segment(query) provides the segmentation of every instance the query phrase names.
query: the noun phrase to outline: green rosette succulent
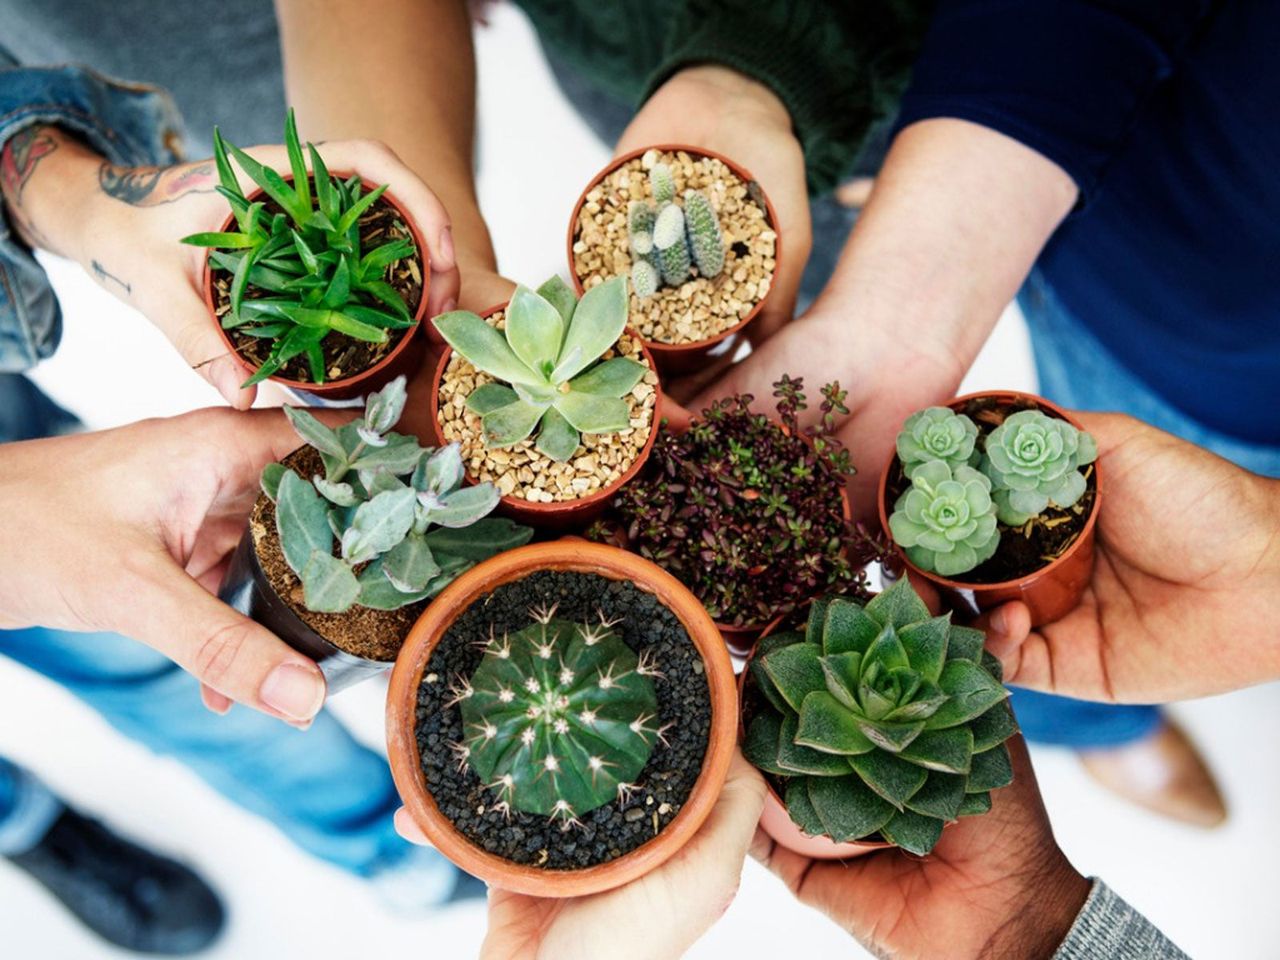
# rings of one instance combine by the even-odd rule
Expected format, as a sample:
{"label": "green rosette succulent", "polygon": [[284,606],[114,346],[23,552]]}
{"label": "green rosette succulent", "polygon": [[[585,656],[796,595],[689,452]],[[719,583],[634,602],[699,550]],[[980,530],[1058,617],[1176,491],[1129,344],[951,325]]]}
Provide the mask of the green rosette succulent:
{"label": "green rosette succulent", "polygon": [[784,802],[792,819],[805,833],[843,842],[882,838],[920,856],[931,852],[946,822],[991,809],[990,791],[1011,783],[1012,769],[1005,741],[1017,731],[997,660],[984,652],[982,632],[950,624],[950,614],[934,618],[904,578],[865,605],[839,598],[814,602],[804,631],[783,633],[763,639],[748,669],[760,695],[744,741],[743,753],[758,768],[781,781]]}
{"label": "green rosette succulent", "polygon": [[911,562],[921,569],[949,577],[972,570],[994,554],[1000,539],[990,478],[966,465],[954,466],[943,460],[932,460],[918,465],[911,478],[911,485],[899,496],[889,520],[890,531],[895,542],[904,549]]}
{"label": "green rosette succulent", "polygon": [[919,411],[908,418],[897,438],[896,452],[904,474],[910,478],[919,466],[933,460],[943,460],[954,468],[963,465],[976,467],[979,457],[975,449],[978,433],[977,425],[966,415],[957,413],[946,407],[934,406]]}
{"label": "green rosette succulent", "polygon": [[991,480],[998,519],[1007,526],[1019,526],[1045,510],[1050,504],[1065,509],[1074,505],[1086,491],[1086,478],[1078,468],[1097,460],[1097,446],[1091,435],[1062,420],[1036,410],[1021,410],[1009,416],[985,438],[981,469]]}

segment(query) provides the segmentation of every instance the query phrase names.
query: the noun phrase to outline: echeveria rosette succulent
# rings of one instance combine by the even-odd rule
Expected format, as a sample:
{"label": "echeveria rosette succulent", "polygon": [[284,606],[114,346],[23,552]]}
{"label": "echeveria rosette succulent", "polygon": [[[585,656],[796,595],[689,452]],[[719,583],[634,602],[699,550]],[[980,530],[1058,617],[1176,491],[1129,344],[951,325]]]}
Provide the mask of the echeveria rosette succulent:
{"label": "echeveria rosette succulent", "polygon": [[578,449],[581,433],[616,433],[630,428],[630,409],[624,397],[642,380],[648,368],[635,360],[620,356],[596,362],[619,341],[628,317],[627,279],[615,277],[587,291],[580,300],[559,277],[552,277],[535,292],[520,285],[505,309],[505,327],[501,332],[473,312],[456,311],[438,316],[432,322],[450,346],[478,369],[500,381],[478,386],[467,399],[467,409],[481,417],[486,445],[499,448],[518,444],[538,429],[536,449],[553,460],[566,461]]}
{"label": "echeveria rosette succulent", "polygon": [[465,740],[452,746],[462,764],[469,765],[508,809],[548,816],[569,823],[608,802],[628,795],[662,733],[655,722],[659,710],[654,682],[661,677],[647,656],[639,656],[615,634],[603,616],[595,623],[580,624],[557,619],[554,609],[534,611],[530,626],[489,640],[481,663],[470,678],[452,688],[453,701],[460,704]]}
{"label": "echeveria rosette succulent", "polygon": [[917,465],[908,488],[899,496],[889,520],[890,533],[897,544],[904,549],[911,562],[921,569],[949,578],[972,570],[995,554],[1000,538],[990,479],[972,467],[961,465],[954,467],[944,460],[933,460]]}
{"label": "echeveria rosette succulent", "polygon": [[933,849],[946,822],[990,810],[990,791],[1011,783],[1012,770],[1005,742],[1017,729],[1001,679],[1000,663],[984,651],[981,631],[950,624],[950,614],[934,618],[904,578],[864,605],[844,598],[814,602],[804,632],[783,633],[762,639],[749,669],[760,695],[744,741],[743,752],[756,767],[781,780],[784,802],[794,822],[806,833],[842,842],[882,838],[920,856]]}
{"label": "echeveria rosette succulent", "polygon": [[985,438],[981,469],[991,480],[999,520],[1009,526],[1019,526],[1045,510],[1050,504],[1065,509],[1074,505],[1086,491],[1087,481],[1078,468],[1097,460],[1097,446],[1092,436],[1069,423],[1038,410],[1022,410],[1010,415]]}
{"label": "echeveria rosette succulent", "polygon": [[979,456],[975,450],[978,433],[977,425],[966,415],[957,413],[946,407],[936,406],[917,411],[907,419],[896,440],[896,452],[904,474],[910,478],[918,467],[933,460],[945,461],[954,468],[960,466],[977,466]]}
{"label": "echeveria rosette succulent", "polygon": [[286,561],[302,582],[305,606],[313,612],[342,613],[357,605],[387,611],[434,596],[464,570],[497,553],[527,543],[533,532],[506,519],[486,518],[500,500],[492,484],[463,485],[464,470],[457,443],[434,450],[420,447],[415,437],[389,432],[402,413],[406,398],[405,377],[399,377],[367,398],[364,416],[334,430],[303,409],[285,408],[300,437],[319,453],[325,472],[308,480],[281,463],[269,464],[262,473],[262,489],[275,504],[276,529]]}

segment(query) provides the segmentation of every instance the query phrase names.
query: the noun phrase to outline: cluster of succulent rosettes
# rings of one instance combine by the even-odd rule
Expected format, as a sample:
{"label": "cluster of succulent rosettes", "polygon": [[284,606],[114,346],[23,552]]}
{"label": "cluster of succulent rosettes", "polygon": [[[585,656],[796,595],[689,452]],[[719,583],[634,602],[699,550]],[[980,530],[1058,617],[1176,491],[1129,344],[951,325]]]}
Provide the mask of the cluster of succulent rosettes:
{"label": "cluster of succulent rosettes", "polygon": [[454,680],[451,703],[460,704],[465,740],[452,746],[462,766],[469,766],[498,798],[498,810],[541,814],[572,826],[583,815],[615,799],[627,799],[658,741],[664,741],[665,728],[657,727],[658,702],[654,683],[662,677],[647,654],[638,656],[611,628],[615,625],[601,615],[596,623],[575,623],[556,618],[554,608],[531,611],[531,623],[520,631],[492,637],[484,646],[484,657],[470,678]]}
{"label": "cluster of succulent rosettes", "polygon": [[[410,328],[415,322],[402,296],[386,279],[396,263],[418,254],[410,236],[395,237],[367,252],[361,249],[360,220],[385,193],[385,185],[364,193],[359,176],[342,180],[331,176],[314,144],[306,143],[314,176],[308,173],[291,109],[286,120],[285,141],[293,183],[222,138],[215,127],[214,152],[220,182],[217,191],[230,202],[238,230],[198,233],[183,238],[183,243],[212,248],[211,265],[231,273],[230,309],[223,318],[222,327],[273,342],[267,358],[243,386],[249,386],[275,374],[294,357],[306,356],[312,383],[324,384],[327,371],[321,344],[331,332],[376,344],[387,343],[392,330]],[[270,212],[264,200],[249,202],[239,187],[228,153],[282,212]],[[250,287],[271,296],[245,297]]]}
{"label": "cluster of succulent rosettes", "polygon": [[481,418],[486,446],[498,448],[513,446],[537,431],[536,450],[556,461],[569,460],[580,445],[580,433],[608,434],[630,429],[630,411],[625,398],[647,373],[647,366],[627,357],[599,358],[616,344],[626,324],[629,305],[625,277],[612,278],[590,289],[579,301],[572,289],[556,275],[534,291],[520,285],[505,310],[505,326],[501,332],[474,313],[462,310],[440,315],[432,321],[447,343],[475,367],[500,381],[479,386],[467,398],[467,408]]}
{"label": "cluster of succulent rosettes", "polygon": [[662,566],[688,587],[717,621],[735,626],[761,626],[820,593],[858,589],[863,583],[862,567],[878,551],[845,517],[842,491],[854,468],[833,433],[846,393],[833,383],[823,388],[821,423],[806,432],[797,419],[806,404],[801,380],[784,377],[774,385],[780,424],[751,409],[752,396],[740,395],[715,402],[684,434],[660,433],[644,470],[618,494],[609,518],[588,530],[589,538],[621,543]]}
{"label": "cluster of succulent rosettes", "polygon": [[934,618],[904,578],[865,604],[839,598],[814,602],[804,631],[772,635],[762,640],[750,665],[751,678],[759,694],[743,747],[745,756],[765,773],[780,779],[784,802],[794,822],[806,833],[842,842],[882,838],[920,856],[932,850],[946,822],[990,810],[990,791],[1012,782],[1012,767],[1005,742],[1017,729],[1001,679],[1000,663],[983,650],[983,633],[951,624],[949,615]]}
{"label": "cluster of succulent rosettes", "polygon": [[690,279],[692,267],[696,266],[700,277],[716,277],[724,269],[725,247],[718,217],[706,194],[691,189],[684,192],[683,205],[677,204],[674,176],[666,163],[655,163],[649,173],[652,200],[632,200],[628,209],[628,231],[630,251],[633,261],[631,273],[632,286],[637,296],[643,299],[653,296],[661,286],[678,286]]}
{"label": "cluster of succulent rosettes", "polygon": [[282,463],[269,464],[262,473],[261,487],[275,505],[276,527],[284,558],[302,582],[305,608],[315,612],[342,613],[357,605],[387,611],[434,596],[465,569],[504,550],[527,543],[533,532],[506,519],[486,518],[499,501],[497,490],[490,484],[463,486],[463,465],[457,443],[438,449],[421,448],[416,438],[392,432],[406,401],[405,378],[398,377],[382,390],[368,397],[363,417],[335,429],[325,425],[304,409],[285,408],[298,435],[320,455],[325,474],[306,479]]}
{"label": "cluster of succulent rosettes", "polygon": [[995,554],[1000,541],[1000,525],[1019,527],[1051,506],[1068,509],[1085,493],[1087,480],[1078,468],[1097,459],[1094,438],[1065,421],[1031,409],[1016,411],[983,437],[973,419],[945,407],[929,407],[910,416],[898,436],[896,446],[898,462],[910,485],[897,499],[888,523],[894,540],[918,568],[951,577],[972,570]]}

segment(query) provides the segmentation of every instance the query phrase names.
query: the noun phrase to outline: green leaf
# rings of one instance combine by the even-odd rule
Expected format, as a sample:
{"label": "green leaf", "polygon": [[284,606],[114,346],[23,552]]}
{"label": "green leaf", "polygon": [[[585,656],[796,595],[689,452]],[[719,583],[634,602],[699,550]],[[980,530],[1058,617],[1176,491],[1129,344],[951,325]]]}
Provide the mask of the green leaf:
{"label": "green leaf", "polygon": [[777,764],[790,774],[802,774],[820,776],[839,776],[848,771],[848,763],[845,756],[816,750],[796,742],[797,732],[797,720],[795,715],[789,712],[783,715],[777,750]]}
{"label": "green leaf", "polygon": [[808,785],[810,779],[803,777],[795,777],[788,781],[784,790],[784,804],[793,822],[806,834],[813,837],[821,837],[826,835],[827,830],[810,800]]}
{"label": "green leaf", "polygon": [[966,817],[987,814],[992,809],[992,800],[989,792],[983,793],[972,793],[966,794],[957,813],[957,817]]}
{"label": "green leaf", "polygon": [[387,190],[387,185],[382,185],[366,193],[356,201],[341,217],[335,225],[337,233],[345,233],[353,228],[359,219]]}
{"label": "green leaf", "polygon": [[337,200],[332,184],[328,170],[319,152],[313,144],[308,143],[307,147],[311,160],[318,211],[332,222],[338,215]]}
{"label": "green leaf", "polygon": [[743,755],[751,763],[760,770],[780,776],[787,776],[791,773],[778,764],[778,750],[782,724],[781,716],[770,711],[762,711],[752,719],[747,729],[742,746]]}
{"label": "green leaf", "polygon": [[881,827],[881,831],[888,840],[905,850],[922,857],[931,852],[941,835],[944,825],[941,820],[909,811],[896,813],[891,820]]}
{"label": "green leaf", "polygon": [[459,444],[455,442],[438,448],[429,456],[421,460],[414,472],[413,486],[421,492],[430,490],[440,495],[445,494],[459,487],[466,475]]}
{"label": "green leaf", "polygon": [[992,707],[969,724],[974,740],[974,752],[983,752],[1005,741],[1019,729],[1008,701],[1004,700]]}
{"label": "green leaf", "polygon": [[400,317],[381,310],[353,302],[348,302],[341,308],[344,314],[370,326],[386,329],[409,329],[415,325],[415,321],[405,320]]}
{"label": "green leaf", "polygon": [[244,203],[247,210],[247,203],[240,188],[239,183],[227,156],[226,143],[221,136],[219,128],[215,126],[213,134],[214,156],[221,188],[225,195],[230,194]]}
{"label": "green leaf", "polygon": [[907,578],[903,577],[887,589],[873,598],[867,605],[866,610],[875,619],[882,624],[891,624],[896,628],[927,619],[931,616],[928,608],[915,592]]}
{"label": "green leaf", "polygon": [[341,545],[343,558],[353,564],[362,563],[388,551],[405,537],[413,523],[417,494],[412,488],[406,487],[401,490],[381,493],[361,505],[357,510],[350,526],[344,534]]}
{"label": "green leaf", "polygon": [[444,527],[459,528],[468,527],[492,511],[498,504],[500,497],[498,490],[492,483],[482,483],[458,489],[441,498],[428,509],[431,522]]}
{"label": "green leaf", "polygon": [[237,249],[253,247],[259,242],[253,237],[245,233],[235,232],[200,232],[183,237],[181,243],[197,246],[227,249]]}
{"label": "green leaf", "polygon": [[400,237],[383,244],[366,253],[361,259],[359,271],[361,278],[376,279],[382,275],[388,266],[400,260],[413,256],[416,252],[416,248],[412,241],[406,238]]}
{"label": "green leaf", "polygon": [[827,654],[838,654],[848,652],[864,653],[881,631],[881,624],[867,613],[861,605],[849,600],[832,599],[826,609],[825,618],[822,622],[822,647]]}
{"label": "green leaf", "polygon": [[973,756],[966,791],[973,793],[985,792],[1006,786],[1012,782],[1013,774],[1010,757],[1006,746],[1002,744],[991,749]]}
{"label": "green leaf", "polygon": [[310,210],[312,205],[309,179],[298,136],[293,108],[290,107],[287,114],[285,129],[285,145],[294,181],[294,188],[298,210],[305,209]]}
{"label": "green leaf", "polygon": [[335,432],[315,418],[313,414],[301,408],[286,406],[283,411],[302,440],[315,449],[341,459],[345,460],[346,452]]}
{"label": "green leaf", "polygon": [[924,785],[928,776],[927,770],[878,749],[867,753],[850,757],[849,764],[868,786],[897,809],[902,810],[906,801]]}
{"label": "green leaf", "polygon": [[356,601],[360,593],[360,587],[355,575],[347,564],[325,552],[315,550],[301,573],[306,608],[315,612],[342,613],[349,609]]}
{"label": "green leaf", "polygon": [[489,412],[482,417],[482,424],[486,446],[497,448],[512,446],[527,438],[538,424],[547,408],[520,400]]}
{"label": "green leaf", "polygon": [[[626,277],[614,277],[588,290],[579,301],[561,347],[556,375],[558,382],[572,378],[601,356],[618,341],[628,318],[629,302]],[[565,363],[572,357],[577,357],[571,362]]]}
{"label": "green leaf", "polygon": [[846,842],[864,838],[882,829],[895,813],[893,806],[875,793],[854,774],[843,777],[816,777],[808,779],[808,795],[813,807],[824,827],[824,833],[837,842]]}
{"label": "green leaf", "polygon": [[920,814],[948,821],[956,819],[966,795],[965,790],[966,776],[959,774],[954,774],[937,771],[930,771],[924,784],[915,794],[906,801],[906,808]]}
{"label": "green leaf", "polygon": [[289,469],[280,463],[269,463],[263,469],[260,476],[260,485],[263,491],[273,503],[278,499],[278,489],[284,474]]}
{"label": "green leaf", "polygon": [[229,300],[232,313],[239,316],[243,305],[243,301],[254,260],[256,251],[250,250],[243,255],[237,263],[229,293]]}
{"label": "green leaf", "polygon": [[903,758],[926,768],[948,773],[964,774],[969,772],[973,748],[973,735],[967,727],[957,727],[944,730],[927,730],[919,734],[900,754]]}
{"label": "green leaf", "polygon": [[350,272],[347,259],[343,258],[339,262],[322,297],[322,303],[327,307],[333,310],[340,310],[346,303],[350,295]]}
{"label": "green leaf", "polygon": [[424,590],[431,579],[440,572],[440,567],[435,561],[430,548],[424,537],[411,533],[382,557],[382,564],[385,575],[398,590],[405,593],[414,593]]}
{"label": "green leaf", "polygon": [[537,294],[555,307],[559,313],[565,325],[570,323],[578,301],[576,294],[572,288],[558,275],[554,275],[537,288]]}
{"label": "green leaf", "polygon": [[466,406],[469,411],[481,417],[488,413],[519,400],[515,391],[505,384],[493,382],[484,384],[476,388],[467,398]]}
{"label": "green leaf", "polygon": [[478,369],[504,382],[535,385],[546,385],[546,379],[528,367],[512,350],[502,333],[475,314],[467,311],[454,311],[435,317],[431,322],[449,345]]}
{"label": "green leaf", "polygon": [[981,657],[985,642],[985,636],[982,631],[972,628],[953,625],[950,632],[947,656],[948,660],[967,660],[975,664],[981,664]]}
{"label": "green leaf", "polygon": [[869,669],[870,664],[879,663],[886,670],[908,667],[909,663],[906,651],[892,624],[886,624],[877,637],[867,649],[864,657],[865,669]]}
{"label": "green leaf", "polygon": [[553,305],[523,285],[518,285],[505,311],[505,337],[513,352],[525,365],[547,378],[555,367],[564,333],[564,320]]}
{"label": "green leaf", "polygon": [[508,519],[490,517],[478,521],[464,530],[442,528],[429,531],[425,537],[438,560],[444,556],[464,558],[468,560],[481,561],[501,552],[523,545],[531,539],[533,532],[531,528],[517,524]]}
{"label": "green leaf", "polygon": [[387,437],[388,443],[381,447],[366,447],[351,465],[358,470],[385,470],[390,473],[400,476],[411,474],[427,451],[418,445],[416,437],[391,433]]}
{"label": "green leaf", "polygon": [[[810,605],[805,627],[805,640],[821,649],[823,645],[823,632],[827,610],[834,599],[821,597],[813,600]],[[834,653],[845,651],[823,651]]]}
{"label": "green leaf", "polygon": [[967,660],[951,660],[946,663],[938,684],[949,697],[927,722],[930,729],[940,729],[966,723],[984,713],[993,706],[1008,697],[1008,692],[981,667]]}
{"label": "green leaf", "polygon": [[827,690],[838,702],[850,709],[862,712],[856,696],[859,683],[862,655],[853,651],[839,654],[820,657],[820,663],[824,672]]}
{"label": "green leaf", "polygon": [[317,311],[327,314],[326,321],[328,326],[337,331],[353,338],[368,342],[380,344],[385,343],[390,339],[386,330],[361,322],[354,317],[335,310]]}
{"label": "green leaf", "polygon": [[370,294],[403,320],[412,323],[410,311],[403,298],[391,285],[383,281],[366,279],[361,282],[360,289]]}
{"label": "green leaf", "polygon": [[858,724],[860,731],[876,746],[893,753],[900,753],[915,740],[925,728],[924,722],[900,723],[859,719]]}
{"label": "green leaf", "polygon": [[822,669],[817,648],[807,644],[793,644],[771,652],[759,660],[763,668],[775,685],[780,694],[795,712],[799,713],[806,698],[812,692],[825,690],[825,676]]}
{"label": "green leaf", "polygon": [[301,207],[298,203],[295,191],[275,170],[261,164],[244,151],[232,144],[226,143],[227,149],[248,176],[269,196],[300,226],[304,225],[310,213],[310,209]]}
{"label": "green leaf", "polygon": [[940,677],[946,658],[950,629],[950,614],[943,615],[907,625],[899,631],[899,636],[907,652],[910,666],[926,679],[936,683]]}
{"label": "green leaf", "polygon": [[791,708],[782,696],[757,657],[752,659],[747,666],[753,680],[761,694],[779,713],[791,712]]}
{"label": "green leaf", "polygon": [[546,410],[541,419],[538,437],[535,446],[538,451],[557,462],[564,462],[573,457],[581,442],[580,433],[553,406]]}
{"label": "green leaf", "polygon": [[327,519],[327,506],[311,484],[289,469],[281,476],[276,499],[276,524],[282,550],[291,569],[300,577],[314,552],[331,553],[333,540]]}
{"label": "green leaf", "polygon": [[629,394],[644,377],[648,370],[645,365],[626,357],[613,357],[596,365],[586,372],[570,381],[571,390],[578,393],[593,394],[609,397],[622,398]]}
{"label": "green leaf", "polygon": [[829,754],[852,755],[867,753],[873,750],[876,746],[859,727],[859,718],[824,689],[807,694],[802,704],[795,739],[798,744]]}
{"label": "green leaf", "polygon": [[384,573],[381,557],[367,565],[361,572],[358,579],[359,589],[359,602],[361,606],[379,610],[395,610],[410,603],[414,603],[431,596],[440,589],[433,580],[424,590],[411,593],[400,591]]}
{"label": "green leaf", "polygon": [[571,391],[565,394],[557,394],[553,402],[554,408],[577,430],[584,433],[611,433],[630,429],[630,409],[625,400]]}

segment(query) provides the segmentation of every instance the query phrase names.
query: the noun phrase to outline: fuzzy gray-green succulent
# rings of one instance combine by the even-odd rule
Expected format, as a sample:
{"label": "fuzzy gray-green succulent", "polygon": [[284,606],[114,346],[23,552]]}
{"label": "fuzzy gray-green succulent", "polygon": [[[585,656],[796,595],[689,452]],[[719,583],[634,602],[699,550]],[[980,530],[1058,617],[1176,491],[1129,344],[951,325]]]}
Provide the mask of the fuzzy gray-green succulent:
{"label": "fuzzy gray-green succulent", "polygon": [[649,176],[653,200],[633,200],[628,209],[628,230],[630,251],[632,258],[632,288],[641,299],[651,296],[662,286],[676,287],[690,279],[692,268],[696,266],[700,277],[716,277],[724,270],[725,246],[718,218],[706,194],[691,189],[684,192],[682,206],[676,203],[675,181],[669,166],[658,162],[651,168]]}
{"label": "fuzzy gray-green succulent", "polygon": [[982,632],[950,624],[950,616],[932,617],[905,577],[866,604],[838,598],[814,602],[804,631],[775,634],[762,640],[748,670],[760,696],[742,748],[747,760],[782,782],[784,802],[792,819],[805,833],[842,842],[882,838],[920,856],[931,852],[947,822],[991,809],[990,791],[1011,783],[1012,769],[1005,741],[1017,731],[998,661],[984,650]]}
{"label": "fuzzy gray-green succulent", "polygon": [[1092,436],[1069,423],[1036,410],[1022,410],[1010,415],[985,438],[981,469],[991,480],[999,520],[1009,526],[1019,526],[1051,505],[1065,509],[1077,503],[1086,490],[1087,480],[1079,468],[1097,459],[1097,446]]}
{"label": "fuzzy gray-green succulent", "polygon": [[434,596],[464,570],[497,553],[527,543],[533,532],[506,519],[486,518],[500,498],[492,483],[463,486],[464,471],[458,443],[434,450],[420,447],[416,438],[392,432],[406,401],[405,377],[399,377],[367,399],[363,417],[335,429],[325,425],[304,409],[285,408],[298,435],[320,455],[325,473],[308,480],[282,463],[269,464],[262,473],[262,489],[275,504],[276,527],[284,558],[302,582],[305,607],[316,612],[342,613],[357,605],[387,611]]}
{"label": "fuzzy gray-green succulent", "polygon": [[628,317],[627,278],[615,277],[588,290],[579,301],[560,277],[552,277],[535,292],[520,285],[505,310],[505,327],[500,331],[472,312],[456,311],[438,316],[432,322],[450,346],[478,369],[500,381],[479,386],[467,398],[467,408],[481,418],[487,446],[508,447],[523,441],[537,429],[536,450],[556,461],[569,460],[580,445],[580,433],[613,433],[630,428],[630,409],[624,397],[645,377],[647,366],[621,355],[600,361],[603,354],[616,346]]}

